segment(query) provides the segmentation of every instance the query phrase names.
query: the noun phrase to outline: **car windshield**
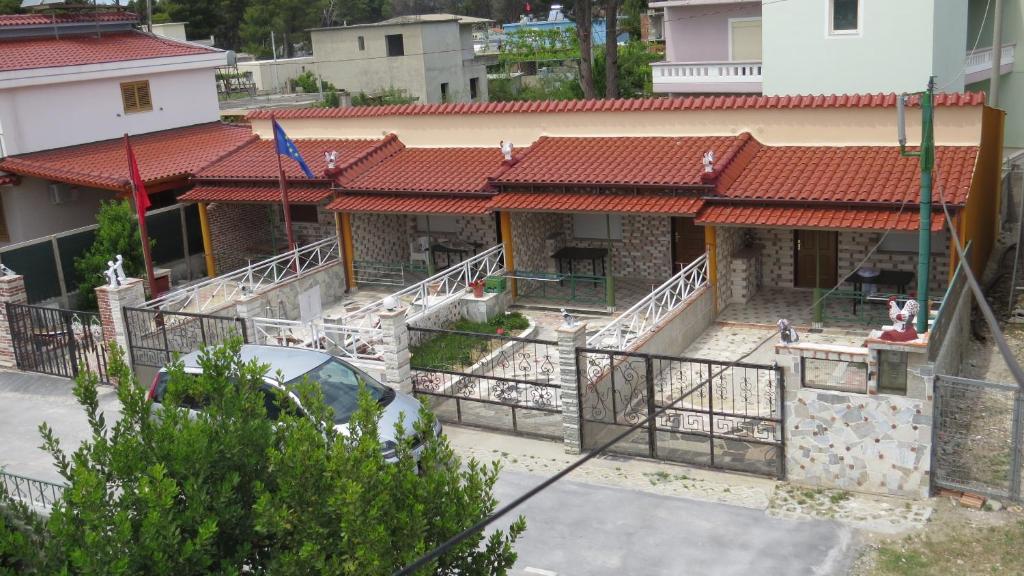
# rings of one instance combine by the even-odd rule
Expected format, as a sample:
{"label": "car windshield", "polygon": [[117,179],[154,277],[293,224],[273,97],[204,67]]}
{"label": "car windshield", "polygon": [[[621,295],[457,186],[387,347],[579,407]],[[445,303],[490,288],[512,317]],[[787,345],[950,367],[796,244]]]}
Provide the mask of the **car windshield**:
{"label": "car windshield", "polygon": [[373,400],[386,405],[394,398],[393,390],[382,385],[373,378],[335,358],[331,358],[316,368],[286,383],[289,388],[301,382],[304,377],[313,382],[318,382],[321,386],[325,404],[333,408],[335,424],[347,423],[357,407],[359,384],[363,384]]}

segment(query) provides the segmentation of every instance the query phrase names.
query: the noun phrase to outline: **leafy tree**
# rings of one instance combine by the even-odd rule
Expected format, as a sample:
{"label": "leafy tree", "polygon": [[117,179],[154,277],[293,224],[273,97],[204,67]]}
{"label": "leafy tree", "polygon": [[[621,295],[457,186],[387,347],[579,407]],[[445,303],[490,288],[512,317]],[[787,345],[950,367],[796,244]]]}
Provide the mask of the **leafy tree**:
{"label": "leafy tree", "polygon": [[0,0],[0,14],[15,14],[23,12],[20,7],[21,5],[21,0]]}
{"label": "leafy tree", "polygon": [[41,519],[30,511],[25,505],[9,499],[4,484],[0,482],[0,576],[20,574],[33,574],[42,563],[41,549],[42,545],[43,523]]}
{"label": "leafy tree", "polygon": [[593,71],[592,36],[592,0],[574,0],[574,11],[580,56],[580,83],[585,99],[591,99],[598,98],[594,83]]}
{"label": "leafy tree", "polygon": [[[185,576],[204,574],[385,574],[399,568],[494,511],[493,489],[499,468],[470,461],[464,467],[443,438],[433,435],[433,417],[424,409],[413,429],[426,446],[418,465],[411,455],[412,439],[399,426],[396,449],[398,463],[385,463],[377,431],[381,407],[361,388],[358,407],[344,434],[336,430],[318,387],[305,382],[292,389],[301,399],[305,415],[297,412],[288,395],[277,396],[280,413],[276,423],[268,418],[262,385],[267,366],[240,360],[238,340],[200,353],[201,376],[186,375],[180,362],[171,366],[159,419],[124,361],[123,352],[115,346],[111,354],[109,373],[118,384],[121,418],[110,423],[99,410],[96,375],[80,374],[73,389],[91,427],[91,436],[72,454],[67,454],[47,425],[41,426],[45,446],[68,485],[46,525],[43,553],[37,560],[41,573],[125,575],[142,574]],[[505,530],[468,539],[436,560],[427,572],[439,574],[503,574],[517,559],[512,546],[526,526],[522,517]],[[197,414],[177,406],[186,404],[204,406]]]}
{"label": "leafy tree", "polygon": [[[81,257],[75,258],[74,265],[77,277],[80,305],[88,309],[96,309],[96,302],[94,289],[106,282],[103,274],[107,267],[107,262],[115,259],[119,253],[124,259],[124,270],[127,276],[138,277],[144,274],[145,268],[142,246],[137,223],[132,210],[127,200],[102,202],[97,218],[97,227],[93,244]],[[156,243],[151,239],[151,247]]]}
{"label": "leafy tree", "polygon": [[294,56],[294,45],[308,39],[307,30],[321,25],[322,5],[319,1],[310,2],[303,0],[251,0],[245,9],[239,32],[244,50],[263,58],[272,56],[271,31],[276,35],[275,41],[279,57],[289,58]]}
{"label": "leafy tree", "polygon": [[[190,38],[206,38],[217,33],[226,22],[222,13],[220,4],[214,1],[206,0],[163,0],[159,4],[173,22],[187,22],[188,33]],[[216,41],[220,42],[224,39],[214,36]],[[158,4],[154,1],[154,13]]]}
{"label": "leafy tree", "polygon": [[[618,31],[618,9],[622,0],[604,0],[604,7],[606,26],[605,49],[604,53],[605,61],[604,71],[605,81],[605,98],[612,99],[619,97],[618,56],[618,47],[617,43]],[[597,66],[598,70],[601,70],[601,66]]]}
{"label": "leafy tree", "polygon": [[[619,46],[617,53],[618,97],[625,98],[638,98],[650,96],[653,92],[652,87],[652,71],[650,63],[661,59],[660,55],[649,52],[647,44],[639,41],[633,41],[623,46]],[[595,85],[598,91],[607,93],[606,88],[605,71],[607,67],[604,54],[599,53],[595,59]]]}

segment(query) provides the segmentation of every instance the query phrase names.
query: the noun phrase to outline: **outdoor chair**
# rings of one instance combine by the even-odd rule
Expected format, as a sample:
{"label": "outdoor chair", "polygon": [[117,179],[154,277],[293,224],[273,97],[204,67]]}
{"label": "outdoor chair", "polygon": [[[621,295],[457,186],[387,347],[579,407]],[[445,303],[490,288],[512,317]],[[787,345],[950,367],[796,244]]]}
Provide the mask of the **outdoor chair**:
{"label": "outdoor chair", "polygon": [[413,239],[410,243],[410,262],[415,263],[420,260],[425,268],[429,269],[429,262],[430,254],[429,247],[431,238],[424,236]]}

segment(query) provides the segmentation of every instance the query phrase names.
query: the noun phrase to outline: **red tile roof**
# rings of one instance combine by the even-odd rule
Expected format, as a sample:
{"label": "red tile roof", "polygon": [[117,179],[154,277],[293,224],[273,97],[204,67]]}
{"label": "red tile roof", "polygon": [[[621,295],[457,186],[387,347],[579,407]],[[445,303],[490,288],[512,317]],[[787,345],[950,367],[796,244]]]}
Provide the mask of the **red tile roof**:
{"label": "red tile roof", "polygon": [[[278,162],[274,140],[254,140],[205,167],[196,174],[196,180],[221,179],[243,181],[278,180]],[[307,164],[318,179],[327,179],[325,173],[327,166],[324,153],[332,150],[337,152],[337,170],[356,164],[365,156],[386,147],[391,153],[402,147],[395,137],[390,136],[381,140],[363,139],[295,139],[294,143]],[[282,156],[282,166],[288,179],[307,180],[297,162]]]}
{"label": "red tile roof", "polygon": [[101,36],[79,35],[56,37],[41,37],[17,38],[0,41],[0,71],[7,71],[40,68],[73,66],[214,53],[220,51],[214,49],[159,37],[136,31],[105,34]]}
{"label": "red tile roof", "polygon": [[486,148],[405,148],[367,170],[359,176],[342,181],[344,189],[355,191],[441,193],[448,194],[488,192],[492,190],[491,179],[507,169],[508,165],[504,160],[501,152],[497,146]]}
{"label": "red tile roof", "polygon": [[[131,137],[131,143],[139,163],[141,174],[147,183],[186,177],[253,138],[249,126],[235,126],[214,122],[139,135]],[[8,157],[0,160],[0,169],[17,174],[97,188],[121,191],[128,190],[126,154],[122,138],[108,140]]]}
{"label": "red tile roof", "polygon": [[696,196],[643,194],[600,194],[541,192],[502,192],[492,200],[490,206],[492,210],[507,211],[548,212],[589,212],[635,214],[655,214],[685,216],[691,216],[697,213],[705,201]]}
{"label": "red tile roof", "polygon": [[[918,230],[919,220],[917,209],[908,207],[902,211],[885,208],[841,208],[828,206],[816,207],[790,206],[738,205],[722,205],[706,204],[696,219],[697,224],[710,224],[740,226],[757,226],[810,229]],[[942,229],[944,221],[936,212],[932,219],[932,231],[938,231]]]}
{"label": "red tile roof", "polygon": [[[898,147],[870,146],[837,147],[827,146],[782,146],[761,148],[728,188],[718,192],[722,196],[734,198],[799,201],[900,203],[905,200],[914,203],[919,201],[919,162],[917,158],[900,156]],[[936,160],[939,171],[935,186],[942,186],[947,203],[964,205],[972,182],[978,151],[978,146],[939,146],[937,150]]]}
{"label": "red tile roof", "polygon": [[[178,198],[182,202],[190,201],[195,202],[230,202],[253,203],[281,203],[281,195],[279,187],[275,185],[198,185]],[[328,188],[316,188],[290,185],[288,190],[289,202],[297,204],[318,204],[332,195],[332,191]]]}
{"label": "red tile roof", "polygon": [[17,176],[12,174],[0,174],[0,186],[12,184],[17,181]]}
{"label": "red tile roof", "polygon": [[0,15],[0,28],[11,27],[45,26],[55,24],[83,23],[98,22],[102,23],[123,22],[138,22],[138,16],[132,12],[113,11],[109,12],[90,12],[55,14],[16,14]]}
{"label": "red tile roof", "polygon": [[328,204],[326,209],[343,212],[379,213],[430,214],[469,215],[481,215],[489,212],[489,198],[471,197],[437,196],[427,197],[410,195],[360,194],[350,194],[346,193]]}
{"label": "red tile roof", "polygon": [[496,180],[503,185],[532,185],[659,187],[673,188],[699,186],[705,182],[702,156],[710,150],[715,153],[715,167],[718,171],[752,138],[747,134],[738,136],[686,137],[542,137],[534,143],[520,161]]}
{"label": "red tile roof", "polygon": [[[896,94],[856,94],[852,95],[746,96],[737,95],[631,99],[468,103],[430,104],[415,104],[334,108],[311,108],[277,109],[273,111],[278,119],[301,118],[332,118],[427,115],[574,112],[622,112],[743,109],[829,108],[895,107]],[[935,106],[979,106],[984,104],[986,95],[982,92],[936,94]],[[256,110],[248,114],[249,119],[270,119],[271,110]],[[910,105],[917,105],[918,97],[910,97]]]}

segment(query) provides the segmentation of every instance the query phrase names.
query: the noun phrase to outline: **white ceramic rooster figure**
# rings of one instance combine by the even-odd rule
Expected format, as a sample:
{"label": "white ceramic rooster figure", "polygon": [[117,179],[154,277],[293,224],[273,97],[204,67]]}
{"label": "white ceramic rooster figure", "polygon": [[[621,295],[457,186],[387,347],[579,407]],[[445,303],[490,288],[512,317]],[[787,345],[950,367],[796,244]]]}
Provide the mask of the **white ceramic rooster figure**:
{"label": "white ceramic rooster figure", "polygon": [[884,340],[904,342],[918,339],[918,334],[914,326],[914,320],[919,311],[919,305],[916,300],[911,299],[906,302],[902,309],[897,305],[895,296],[891,296],[888,301],[889,316],[893,323],[893,330],[884,330],[880,338]]}

